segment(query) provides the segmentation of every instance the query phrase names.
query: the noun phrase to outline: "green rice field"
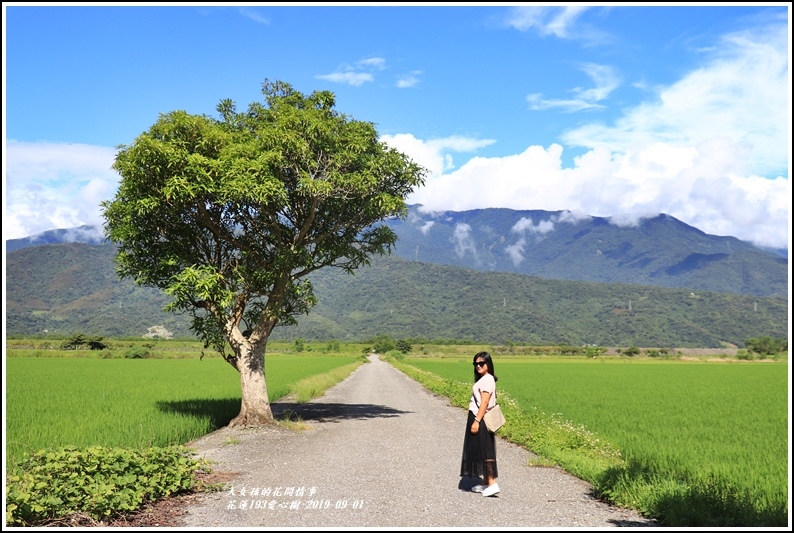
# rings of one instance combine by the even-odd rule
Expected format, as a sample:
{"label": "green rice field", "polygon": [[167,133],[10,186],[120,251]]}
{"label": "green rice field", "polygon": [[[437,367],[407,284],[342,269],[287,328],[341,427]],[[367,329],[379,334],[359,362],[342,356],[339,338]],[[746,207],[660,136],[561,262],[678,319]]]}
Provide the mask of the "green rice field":
{"label": "green rice field", "polygon": [[[597,496],[661,520],[668,527],[783,526],[789,521],[789,366],[787,362],[716,362],[649,359],[506,356],[494,356],[500,399],[507,404],[508,422],[502,435],[591,483]],[[70,446],[82,447],[97,444],[108,447],[137,448],[182,444],[224,426],[240,412],[239,373],[217,356],[200,359],[194,346],[160,343],[150,350],[163,358],[138,359],[118,358],[131,346],[118,341],[111,359],[81,351],[62,352],[49,346],[14,347],[6,358],[6,452],[9,469],[27,452]],[[324,377],[361,362],[362,347],[334,344],[307,346],[297,355],[288,344],[266,356],[268,395],[272,402],[292,392],[303,401],[325,391]],[[442,357],[402,357],[394,366],[414,369],[443,383],[430,389],[454,399],[453,404],[466,405],[473,377],[470,346]],[[427,379],[413,375],[428,387]]]}
{"label": "green rice field", "polygon": [[[498,391],[515,401],[523,411],[536,410],[587,429],[619,449],[626,466],[618,472],[605,471],[595,484],[624,494],[637,493],[630,506],[643,510],[653,500],[652,514],[665,516],[672,523],[702,526],[725,520],[729,522],[780,525],[787,522],[789,462],[788,455],[789,421],[788,365],[784,363],[716,363],[677,361],[602,359],[546,359],[513,357],[494,358]],[[473,382],[471,359],[406,358],[404,362],[442,377],[468,383]],[[656,493],[650,499],[643,491]]]}
{"label": "green rice field", "polygon": [[[185,443],[224,426],[239,413],[241,392],[238,372],[221,358],[151,359],[117,359],[38,357],[6,357],[6,425],[5,432],[7,464],[12,466],[27,452],[70,445],[81,447],[97,444],[104,446],[137,448],[149,446],[165,446]],[[290,393],[290,386],[303,379],[354,363],[359,358],[352,356],[298,356],[269,354],[265,359],[269,400],[273,401]]]}

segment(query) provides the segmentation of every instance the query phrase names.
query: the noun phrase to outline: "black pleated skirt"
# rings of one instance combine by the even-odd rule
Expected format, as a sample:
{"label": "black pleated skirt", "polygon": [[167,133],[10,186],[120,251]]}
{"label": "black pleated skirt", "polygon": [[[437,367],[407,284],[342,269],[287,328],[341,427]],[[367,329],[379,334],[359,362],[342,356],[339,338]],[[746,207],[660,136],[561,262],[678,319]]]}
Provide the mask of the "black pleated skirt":
{"label": "black pleated skirt", "polygon": [[480,422],[478,433],[475,435],[471,433],[471,427],[476,416],[469,409],[464,440],[460,476],[465,477],[490,477],[497,478],[498,474],[496,462],[495,434],[488,430],[484,421]]}

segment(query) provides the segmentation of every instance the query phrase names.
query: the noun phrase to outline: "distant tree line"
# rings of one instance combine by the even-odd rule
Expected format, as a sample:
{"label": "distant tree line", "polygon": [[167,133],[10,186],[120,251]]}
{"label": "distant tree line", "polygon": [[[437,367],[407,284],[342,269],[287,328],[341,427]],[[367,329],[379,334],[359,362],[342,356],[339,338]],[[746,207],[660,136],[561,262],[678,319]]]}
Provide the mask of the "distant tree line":
{"label": "distant tree line", "polygon": [[787,339],[764,336],[763,337],[747,339],[745,346],[749,352],[761,355],[772,355],[788,351],[788,346]]}
{"label": "distant tree line", "polygon": [[[494,353],[503,354],[528,355],[579,355],[590,357],[602,355],[607,351],[606,347],[592,345],[574,346],[566,344],[552,345],[534,345],[526,343],[507,342],[503,345],[494,345],[491,349]],[[379,334],[364,341],[365,346],[363,350],[366,354],[373,352],[383,354],[395,351],[405,354],[412,352],[415,345],[478,345],[483,343],[469,340],[447,339],[428,339],[416,338],[394,339],[387,334]],[[788,341],[784,338],[764,336],[756,338],[748,338],[744,346],[748,353],[763,356],[785,353],[788,349]],[[109,345],[103,336],[74,333],[60,343],[60,348],[66,350],[78,350],[82,349],[99,350],[109,349]],[[675,353],[675,349],[663,347],[643,350],[634,345],[623,348],[617,348],[617,353],[627,357],[635,357],[644,353],[650,357],[665,357]],[[306,340],[297,337],[292,343],[294,351],[303,352],[306,348]],[[325,350],[331,352],[339,350],[339,341],[331,340]],[[127,354],[127,358],[145,358],[147,355]],[[165,338],[171,338],[167,335],[156,335]],[[9,340],[20,336],[8,336]],[[145,348],[151,348],[155,345],[151,344]],[[150,334],[143,337],[150,338]]]}

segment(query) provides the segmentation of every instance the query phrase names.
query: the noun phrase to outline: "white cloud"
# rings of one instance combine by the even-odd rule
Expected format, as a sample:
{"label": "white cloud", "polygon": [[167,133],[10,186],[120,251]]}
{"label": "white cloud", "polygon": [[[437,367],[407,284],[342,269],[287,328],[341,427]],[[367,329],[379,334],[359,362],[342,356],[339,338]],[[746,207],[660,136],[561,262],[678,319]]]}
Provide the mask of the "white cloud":
{"label": "white cloud", "polygon": [[29,143],[6,141],[5,153],[6,174],[4,178],[4,240],[27,237],[52,229],[77,227],[83,224],[101,226],[104,222],[99,205],[101,201],[112,198],[117,188],[119,176],[112,168],[117,149],[77,144]]}
{"label": "white cloud", "polygon": [[531,110],[540,111],[551,109],[560,109],[567,112],[575,112],[589,109],[600,108],[604,108],[604,106],[593,102],[589,102],[582,99],[544,99],[540,93],[534,93],[527,95],[526,99]]}
{"label": "white cloud", "polygon": [[471,228],[468,224],[462,223],[457,223],[454,229],[452,240],[455,245],[455,250],[457,255],[462,258],[469,251],[476,259],[477,255],[476,250],[476,246],[470,234],[471,232]]}
{"label": "white cloud", "polygon": [[422,74],[422,70],[416,70],[399,76],[396,85],[399,88],[411,88],[416,86],[419,82],[418,76]]}
{"label": "white cloud", "polygon": [[541,36],[551,35],[561,38],[567,38],[571,36],[571,29],[581,14],[589,8],[582,6],[550,7],[540,6],[515,7],[509,14],[508,25],[521,31],[536,29]]}
{"label": "white cloud", "polygon": [[420,228],[421,233],[426,236],[427,235],[429,231],[435,223],[434,221],[426,221]]}
{"label": "white cloud", "polygon": [[557,222],[562,223],[568,223],[575,224],[581,221],[593,218],[589,215],[580,211],[570,211],[566,210],[566,211],[561,212],[557,218]]}
{"label": "white cloud", "polygon": [[579,97],[572,99],[544,99],[540,93],[529,94],[526,98],[531,110],[561,109],[568,112],[572,112],[595,108],[604,108],[604,105],[596,103],[607,98],[619,85],[619,77],[615,69],[609,66],[590,63],[584,64],[581,68],[594,82],[594,87],[588,89],[576,88],[571,90]]}
{"label": "white cloud", "polygon": [[444,152],[436,145],[432,145],[429,143],[416,138],[410,134],[398,134],[396,135],[385,135],[381,136],[380,140],[395,149],[407,155],[416,163],[428,169],[429,173],[435,175],[441,175],[447,167]]}
{"label": "white cloud", "polygon": [[597,45],[614,39],[598,28],[586,23],[582,19],[582,15],[594,6],[522,6],[516,7],[509,11],[504,23],[508,27],[524,32],[532,31],[543,37],[551,37],[568,40],[577,40],[587,46]]}
{"label": "white cloud", "polygon": [[374,81],[374,77],[370,73],[352,72],[336,72],[331,74],[321,75],[317,75],[316,78],[338,83],[343,83],[354,86],[359,86],[365,83]]}
{"label": "white cloud", "polygon": [[[97,225],[98,226],[84,226],[69,228],[60,228],[68,230],[64,234],[64,240],[68,242],[82,242],[98,244],[103,242],[105,238],[104,232],[101,226]],[[30,236],[29,241],[35,243],[44,235],[44,231]]]}
{"label": "white cloud", "polygon": [[590,124],[565,133],[561,138],[567,145],[591,148],[606,146],[611,152],[626,153],[631,149],[638,151],[657,142],[663,142],[672,146],[692,146],[715,139],[724,139],[730,142],[726,154],[734,160],[733,152],[745,153],[736,169],[740,173],[758,173],[771,177],[787,168],[791,143],[791,95],[788,62],[787,27],[783,26],[769,26],[763,32],[734,34],[724,38],[718,52],[706,65],[690,73],[671,86],[658,88],[655,100],[630,110],[613,126]]}
{"label": "white cloud", "polygon": [[574,92],[578,94],[581,99],[588,101],[599,101],[607,98],[612,91],[618,87],[620,79],[615,69],[610,66],[591,63],[586,63],[580,68],[594,81],[595,87],[588,89],[575,88]]}
{"label": "white cloud", "polygon": [[511,229],[511,232],[520,234],[521,236],[516,243],[505,248],[515,267],[517,266],[525,259],[523,254],[526,243],[525,235],[527,234],[542,238],[542,236],[554,230],[554,222],[551,220],[542,220],[536,225],[531,218],[522,217]]}
{"label": "white cloud", "polygon": [[268,25],[270,24],[270,20],[266,17],[263,16],[256,12],[251,9],[245,8],[240,8],[239,11],[240,14],[249,19],[261,24]]}
{"label": "white cloud", "polygon": [[506,246],[505,250],[510,257],[513,264],[516,268],[524,259],[523,253],[526,242],[522,236],[515,244]]}
{"label": "white cloud", "polygon": [[418,139],[410,134],[398,134],[396,135],[384,135],[379,139],[391,147],[408,155],[413,161],[427,169],[430,174],[439,174],[454,168],[451,152],[465,153],[474,152],[480,148],[490,145],[497,141],[490,139],[476,139],[459,136],[453,136],[425,141]]}
{"label": "white cloud", "polygon": [[372,57],[357,62],[356,66],[360,68],[368,68],[380,70],[384,70],[386,62],[384,58],[378,57]]}
{"label": "white cloud", "polygon": [[[788,247],[788,179],[770,179],[734,172],[733,167],[742,166],[723,141],[716,140],[691,147],[680,147],[657,143],[636,152],[614,154],[601,146],[575,158],[573,168],[564,168],[562,164],[562,147],[556,144],[549,147],[531,146],[521,154],[491,158],[474,157],[457,170],[447,173],[437,171],[429,175],[425,185],[409,196],[409,203],[421,203],[425,212],[459,211],[490,207],[505,207],[519,210],[534,209],[566,212],[560,220],[572,221],[587,216],[612,217],[614,223],[635,224],[642,218],[666,213],[708,233],[732,236],[764,246]],[[433,151],[429,145],[415,139],[425,158]]]}
{"label": "white cloud", "polygon": [[542,235],[550,232],[554,230],[554,223],[549,220],[542,220],[537,225],[530,219],[523,217],[510,229],[513,233],[525,234],[527,233],[537,235]]}
{"label": "white cloud", "polygon": [[365,83],[374,81],[373,71],[380,71],[386,68],[385,58],[375,57],[357,61],[354,65],[343,65],[333,73],[314,76],[318,79],[321,79],[337,83],[342,83],[354,86],[359,86]]}

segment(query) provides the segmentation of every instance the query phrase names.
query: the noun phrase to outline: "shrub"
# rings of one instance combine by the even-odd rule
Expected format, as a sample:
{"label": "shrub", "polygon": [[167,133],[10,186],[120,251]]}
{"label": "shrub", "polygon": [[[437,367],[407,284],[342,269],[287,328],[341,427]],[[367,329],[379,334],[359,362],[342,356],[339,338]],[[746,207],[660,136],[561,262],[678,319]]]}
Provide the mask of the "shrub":
{"label": "shrub", "polygon": [[398,340],[395,344],[396,349],[405,354],[409,353],[412,349],[412,345],[408,341],[404,340]]}
{"label": "shrub", "polygon": [[585,347],[585,356],[589,358],[594,358],[601,355],[607,351],[607,349],[602,347],[590,346]]}
{"label": "shrub", "polygon": [[631,347],[627,348],[622,352],[624,356],[631,357],[637,356],[641,353],[639,348],[635,346],[629,346]]}
{"label": "shrub", "polygon": [[87,345],[92,350],[103,350],[108,348],[108,345],[104,342],[103,337],[97,336],[89,337],[80,333],[73,334],[61,344],[61,349],[68,350],[72,350],[79,349]]}
{"label": "shrub", "polygon": [[92,350],[104,350],[108,348],[108,345],[103,341],[103,337],[96,336],[98,337],[92,337],[87,340],[88,347]]}
{"label": "shrub", "polygon": [[404,360],[405,356],[405,354],[398,350],[391,350],[387,352],[386,351],[385,355],[393,358],[400,361]]}
{"label": "shrub", "polygon": [[143,359],[150,358],[151,352],[147,348],[140,346],[129,348],[124,354],[124,357],[128,359]]}
{"label": "shrub", "polygon": [[105,519],[120,513],[134,511],[146,503],[195,488],[198,484],[194,475],[206,468],[206,462],[190,458],[189,449],[179,446],[133,450],[108,448],[93,446],[85,449],[70,447],[59,450],[42,450],[24,459],[6,479],[6,524],[12,526],[44,525],[53,523],[75,514],[84,514],[95,520]]}
{"label": "shrub", "polygon": [[788,350],[788,344],[786,339],[770,337],[766,336],[764,337],[748,339],[745,344],[748,351],[762,355],[771,355],[784,352]]}
{"label": "shrub", "polygon": [[293,343],[293,349],[294,351],[299,353],[304,351],[305,347],[305,341],[301,338],[296,338]]}
{"label": "shrub", "polygon": [[395,349],[396,347],[395,343],[389,336],[385,335],[379,335],[370,341],[374,344],[373,349],[376,353],[385,354]]}

